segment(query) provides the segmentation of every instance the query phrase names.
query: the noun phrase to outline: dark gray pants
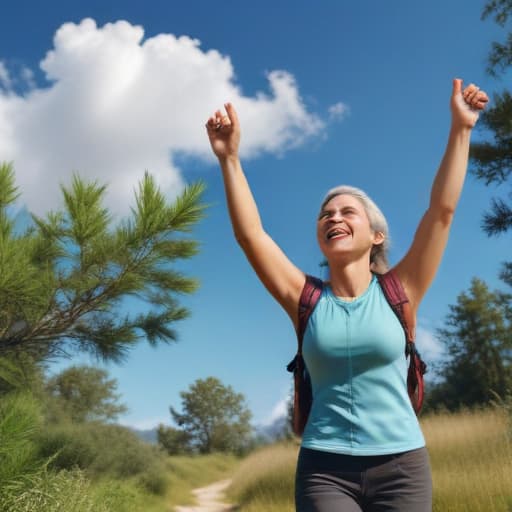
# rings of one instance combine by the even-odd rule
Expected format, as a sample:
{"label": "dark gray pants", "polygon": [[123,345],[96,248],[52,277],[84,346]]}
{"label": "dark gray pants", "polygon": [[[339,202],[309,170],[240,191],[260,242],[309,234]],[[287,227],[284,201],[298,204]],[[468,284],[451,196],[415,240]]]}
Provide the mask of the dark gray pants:
{"label": "dark gray pants", "polygon": [[391,455],[375,456],[349,456],[301,448],[298,461],[296,476],[296,512],[432,512],[432,481],[428,453],[426,448]]}

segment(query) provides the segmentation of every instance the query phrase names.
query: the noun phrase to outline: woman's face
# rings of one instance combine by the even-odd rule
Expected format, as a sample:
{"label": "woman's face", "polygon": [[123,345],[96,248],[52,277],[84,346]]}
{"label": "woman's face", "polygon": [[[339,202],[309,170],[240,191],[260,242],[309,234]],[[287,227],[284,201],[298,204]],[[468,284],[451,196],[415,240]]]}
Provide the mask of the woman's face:
{"label": "woman's face", "polygon": [[384,240],[383,235],[375,232],[371,229],[369,220],[363,205],[356,197],[348,194],[341,194],[334,197],[322,208],[317,221],[317,237],[320,248],[329,262],[340,259],[353,261],[362,257],[368,257],[373,245],[380,243]]}

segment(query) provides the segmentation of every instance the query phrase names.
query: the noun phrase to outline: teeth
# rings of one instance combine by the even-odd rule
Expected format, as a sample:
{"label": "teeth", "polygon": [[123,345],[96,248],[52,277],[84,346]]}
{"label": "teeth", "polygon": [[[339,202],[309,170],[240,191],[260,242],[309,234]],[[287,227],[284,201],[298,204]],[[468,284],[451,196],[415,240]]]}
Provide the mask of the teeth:
{"label": "teeth", "polygon": [[329,231],[327,234],[327,238],[329,239],[335,236],[340,235],[344,235],[348,234],[346,231],[337,229],[335,230]]}

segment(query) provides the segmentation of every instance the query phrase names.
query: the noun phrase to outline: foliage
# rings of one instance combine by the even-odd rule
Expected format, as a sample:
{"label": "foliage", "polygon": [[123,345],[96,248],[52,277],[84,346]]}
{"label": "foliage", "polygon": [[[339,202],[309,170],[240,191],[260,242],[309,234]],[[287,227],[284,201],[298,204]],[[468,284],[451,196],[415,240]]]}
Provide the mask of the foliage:
{"label": "foliage", "polygon": [[134,477],[160,491],[165,487],[165,482],[157,481],[165,477],[164,458],[157,448],[139,440],[134,433],[124,427],[116,425],[107,425],[99,423],[86,423],[82,424],[66,424],[49,426],[40,435],[38,441],[40,448],[40,453],[44,458],[55,454],[49,467],[59,470],[69,470],[77,467],[85,471],[87,475],[93,478],[107,477],[119,479]]}
{"label": "foliage", "polygon": [[[87,432],[79,426],[68,425],[67,437],[62,435],[59,442],[54,443],[55,451],[66,445],[68,464],[66,470],[57,467],[62,461],[48,445],[41,447],[47,433],[56,427],[45,426],[41,406],[34,397],[24,393],[5,396],[0,399],[0,509],[4,512],[122,512],[158,511],[166,509],[164,498],[169,482],[169,471],[162,456],[154,447],[146,446],[124,429],[111,428],[109,432],[98,427],[96,431],[96,440],[90,435],[94,427],[89,423]],[[111,451],[100,458],[90,457],[88,462],[97,464],[93,471],[90,465],[81,470],[72,460],[76,461],[76,454],[72,456],[72,450],[84,436],[89,444],[81,456],[88,450],[90,454]],[[71,443],[69,447],[66,441],[62,442],[64,437]]]}
{"label": "foliage", "polygon": [[[511,185],[510,179],[512,174],[512,95],[510,90],[505,89],[493,95],[493,105],[482,114],[479,123],[482,128],[492,136],[492,140],[478,141],[470,146],[471,172],[487,186],[493,184],[503,187],[507,183]],[[505,233],[512,228],[512,190],[510,190],[508,200],[502,197],[493,198],[490,210],[484,214],[482,227],[488,235],[496,235]],[[495,77],[506,72],[512,64],[512,31],[509,31],[505,43],[494,42],[488,58],[488,72]],[[504,28],[512,17],[512,0],[491,0],[485,5],[482,15],[483,19],[492,17],[497,24]],[[505,280],[507,273],[511,272],[509,267],[512,263],[504,262],[501,272],[501,277]]]}
{"label": "foliage", "polygon": [[[498,73],[506,70],[512,63],[512,33],[508,33],[505,43],[494,42],[488,58],[488,66],[487,71],[493,76],[497,76]],[[482,14],[482,20],[492,16],[495,22],[502,27],[504,27],[512,14],[512,0],[490,0],[484,7]]]}
{"label": "foliage", "polygon": [[79,471],[55,473],[48,470],[48,460],[39,457],[37,446],[34,440],[35,435],[42,425],[42,415],[39,406],[33,398],[25,394],[21,395],[11,394],[0,401],[0,501],[3,512],[22,512],[27,511],[52,512],[56,511],[69,512],[108,512],[99,503],[95,504],[88,490],[88,484]]}
{"label": "foliage", "polygon": [[199,379],[190,386],[189,390],[180,393],[182,400],[182,413],[177,412],[174,408],[170,408],[171,415],[178,426],[185,433],[184,437],[187,441],[187,449],[193,452],[197,451],[204,454],[218,451],[222,452],[241,453],[246,450],[250,443],[251,428],[250,423],[251,414],[246,405],[244,396],[235,392],[231,386],[224,386],[219,379],[211,376],[203,380]]}
{"label": "foliage", "polygon": [[54,407],[64,411],[73,422],[98,421],[112,421],[127,410],[126,406],[119,403],[120,395],[116,393],[117,383],[116,379],[108,379],[108,372],[103,369],[84,366],[73,366],[50,378],[46,385],[46,390],[55,401]]}
{"label": "foliage", "polygon": [[446,319],[444,328],[438,330],[438,337],[447,344],[450,357],[443,365],[441,371],[442,381],[433,388],[429,395],[429,403],[438,407],[445,407],[451,410],[464,406],[488,404],[496,395],[504,397],[512,390],[512,318],[511,295],[498,291],[491,291],[483,281],[473,278],[469,291],[459,294],[456,304],[449,307],[450,311]]}
{"label": "foliage", "polygon": [[0,488],[7,484],[10,478],[23,472],[36,473],[42,468],[40,462],[36,456],[36,447],[33,441],[33,436],[42,424],[42,415],[39,407],[33,399],[26,395],[8,395],[0,403]]}
{"label": "foliage", "polygon": [[[188,316],[188,311],[179,305],[174,294],[194,292],[197,282],[174,269],[170,266],[178,259],[190,259],[197,251],[197,242],[188,238],[178,238],[176,234],[189,232],[202,216],[204,207],[199,201],[204,187],[200,184],[190,185],[173,203],[168,204],[151,176],[146,173],[135,195],[135,204],[130,218],[112,227],[112,214],[102,205],[106,188],[96,183],[87,183],[76,175],[70,188],[62,187],[65,207],[62,211],[50,212],[44,219],[33,215],[33,225],[21,234],[16,232],[13,205],[18,196],[12,164],[2,164],[0,168],[0,355],[20,351],[33,353],[36,359],[66,354],[73,349],[88,351],[106,359],[120,360],[134,343],[144,338],[151,344],[174,341],[177,335],[171,324]],[[134,315],[122,314],[123,301],[130,297],[141,302],[140,312]]]}
{"label": "foliage", "polygon": [[35,397],[43,401],[46,394],[44,387],[45,385],[45,363],[37,358],[32,354],[20,351],[14,351],[0,355],[0,398],[14,392],[20,392],[30,393]]}
{"label": "foliage", "polygon": [[170,455],[181,455],[190,453],[191,449],[190,450],[191,436],[187,431],[170,427],[167,427],[162,424],[160,424],[157,429],[157,439],[160,446]]}

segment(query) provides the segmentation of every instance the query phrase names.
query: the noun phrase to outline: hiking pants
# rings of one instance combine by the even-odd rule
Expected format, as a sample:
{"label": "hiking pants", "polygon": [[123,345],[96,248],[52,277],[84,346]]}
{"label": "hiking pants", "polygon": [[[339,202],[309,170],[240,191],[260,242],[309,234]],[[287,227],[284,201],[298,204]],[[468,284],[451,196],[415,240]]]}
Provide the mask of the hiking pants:
{"label": "hiking pants", "polygon": [[300,448],[296,476],[296,487],[295,496],[296,512],[432,512],[432,483],[428,452],[423,448],[396,454],[379,456],[351,456]]}

